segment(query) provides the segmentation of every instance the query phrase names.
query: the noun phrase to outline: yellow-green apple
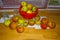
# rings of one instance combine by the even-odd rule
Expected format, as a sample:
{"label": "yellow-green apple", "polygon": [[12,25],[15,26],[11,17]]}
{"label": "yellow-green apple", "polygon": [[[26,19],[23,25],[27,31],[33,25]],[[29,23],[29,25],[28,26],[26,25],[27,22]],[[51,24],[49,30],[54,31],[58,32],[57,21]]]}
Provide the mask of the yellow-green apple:
{"label": "yellow-green apple", "polygon": [[33,7],[32,10],[34,13],[36,11],[36,7]]}
{"label": "yellow-green apple", "polygon": [[23,20],[25,19],[19,19],[18,22],[20,25],[23,25],[25,21]]}
{"label": "yellow-green apple", "polygon": [[28,4],[24,1],[22,1],[21,4],[21,6],[26,6]]}
{"label": "yellow-green apple", "polygon": [[27,6],[23,6],[21,9],[22,11],[27,12],[28,8],[27,10]]}
{"label": "yellow-green apple", "polygon": [[10,26],[8,25],[12,22],[9,20],[5,20],[5,23],[4,21],[5,26]]}
{"label": "yellow-green apple", "polygon": [[28,10],[27,13],[30,14],[32,13],[32,10]]}
{"label": "yellow-green apple", "polygon": [[36,20],[35,23],[38,25],[40,25],[41,21],[40,20]]}
{"label": "yellow-green apple", "polygon": [[27,7],[30,11],[31,10],[33,6],[31,5],[33,4],[28,4]]}

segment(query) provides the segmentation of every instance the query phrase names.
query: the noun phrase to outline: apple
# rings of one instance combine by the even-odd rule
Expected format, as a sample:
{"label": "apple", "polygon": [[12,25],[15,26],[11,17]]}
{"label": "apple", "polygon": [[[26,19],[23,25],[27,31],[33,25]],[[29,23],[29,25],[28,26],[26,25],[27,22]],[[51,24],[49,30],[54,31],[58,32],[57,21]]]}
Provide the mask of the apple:
{"label": "apple", "polygon": [[17,17],[13,17],[12,20],[15,22],[17,22],[19,18],[16,16]]}
{"label": "apple", "polygon": [[28,10],[27,13],[30,14],[32,13],[32,10]]}
{"label": "apple", "polygon": [[21,6],[26,6],[28,4],[24,1],[22,1],[21,4]]}
{"label": "apple", "polygon": [[22,11],[27,12],[28,8],[27,10],[27,6],[23,6],[21,9]]}
{"label": "apple", "polygon": [[25,21],[23,20],[25,19],[19,19],[18,22],[20,25],[23,25]]}
{"label": "apple", "polygon": [[42,29],[46,29],[47,28],[47,24],[41,23],[41,27]]}
{"label": "apple", "polygon": [[56,25],[55,22],[53,22],[49,21],[48,23],[48,27],[52,29],[55,28]]}
{"label": "apple", "polygon": [[32,26],[33,24],[34,26],[35,22],[33,19],[29,19],[31,20],[28,20],[28,24]]}
{"label": "apple", "polygon": [[27,7],[30,11],[31,10],[33,6],[31,5],[33,4],[28,4]]}
{"label": "apple", "polygon": [[37,15],[35,18],[35,20],[40,20],[40,16]]}
{"label": "apple", "polygon": [[11,22],[9,26],[9,28],[13,30],[16,29],[16,28],[18,24],[19,23],[13,22]]}
{"label": "apple", "polygon": [[49,23],[48,22],[48,19],[46,18],[42,18],[41,22],[45,24]]}
{"label": "apple", "polygon": [[4,21],[5,26],[10,26],[8,25],[12,22],[9,20],[5,20],[5,23]]}
{"label": "apple", "polygon": [[36,25],[40,25],[41,21],[39,20],[37,20],[35,21]]}
{"label": "apple", "polygon": [[36,7],[33,7],[32,10],[34,13],[36,11]]}
{"label": "apple", "polygon": [[24,31],[24,27],[19,26],[17,27],[16,28],[16,29],[18,33],[22,33]]}
{"label": "apple", "polygon": [[24,24],[23,24],[25,27],[28,26],[28,22],[24,22]]}

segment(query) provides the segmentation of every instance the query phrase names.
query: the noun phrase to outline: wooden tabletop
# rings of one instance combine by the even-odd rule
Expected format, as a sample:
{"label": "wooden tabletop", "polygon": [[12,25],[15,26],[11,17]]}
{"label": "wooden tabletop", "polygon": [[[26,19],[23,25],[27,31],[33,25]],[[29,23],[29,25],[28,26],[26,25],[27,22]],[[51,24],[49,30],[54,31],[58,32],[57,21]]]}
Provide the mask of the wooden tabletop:
{"label": "wooden tabletop", "polygon": [[[24,32],[22,33],[17,33],[16,30],[11,30],[7,27],[6,27],[2,24],[0,24],[0,40],[60,40],[60,12],[58,11],[40,11],[39,14],[41,16],[47,16],[49,19],[50,20],[54,21],[56,23],[56,27],[53,29],[44,29],[46,30],[40,29],[39,30],[32,28],[25,28]],[[2,13],[1,11],[0,14]],[[12,12],[7,12],[10,13]]]}

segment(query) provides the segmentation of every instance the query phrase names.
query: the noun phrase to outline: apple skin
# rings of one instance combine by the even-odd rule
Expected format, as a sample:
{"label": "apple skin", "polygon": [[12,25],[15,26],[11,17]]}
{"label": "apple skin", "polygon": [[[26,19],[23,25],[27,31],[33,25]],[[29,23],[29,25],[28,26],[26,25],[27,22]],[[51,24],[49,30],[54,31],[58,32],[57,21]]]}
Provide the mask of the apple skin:
{"label": "apple skin", "polygon": [[18,24],[19,23],[11,22],[9,26],[9,28],[13,30],[16,29],[17,26]]}
{"label": "apple skin", "polygon": [[28,24],[32,26],[36,23],[35,22],[34,20],[28,20]]}
{"label": "apple skin", "polygon": [[41,21],[40,20],[36,20],[35,23],[36,25],[40,25]]}
{"label": "apple skin", "polygon": [[29,25],[33,26],[34,24],[34,22],[29,22]]}
{"label": "apple skin", "polygon": [[16,29],[18,33],[22,33],[24,31],[24,27],[19,26],[17,27],[16,28]]}
{"label": "apple skin", "polygon": [[25,27],[28,26],[28,22],[24,22],[24,24],[23,24]]}
{"label": "apple skin", "polygon": [[35,20],[38,20],[36,21],[40,20],[40,16],[38,14],[35,18]]}
{"label": "apple skin", "polygon": [[34,13],[36,11],[36,7],[33,7],[32,10]]}
{"label": "apple skin", "polygon": [[42,29],[46,29],[47,28],[47,24],[41,23],[41,27]]}
{"label": "apple skin", "polygon": [[25,21],[23,20],[25,19],[19,19],[18,22],[20,25],[23,25]]}
{"label": "apple skin", "polygon": [[4,24],[6,25],[4,26],[9,26],[11,22],[10,20],[5,20]]}
{"label": "apple skin", "polygon": [[21,4],[21,6],[26,6],[28,4],[24,1],[22,1]]}
{"label": "apple skin", "polygon": [[32,13],[32,10],[28,10],[27,13],[30,14]]}
{"label": "apple skin", "polygon": [[33,6],[31,5],[33,4],[28,4],[27,7],[30,11],[31,10]]}
{"label": "apple skin", "polygon": [[46,18],[42,18],[41,22],[45,24],[47,24],[49,20]]}
{"label": "apple skin", "polygon": [[13,22],[17,22],[19,18],[18,17],[14,17],[12,18]]}
{"label": "apple skin", "polygon": [[22,11],[27,12],[28,8],[27,10],[27,6],[23,6],[21,9]]}
{"label": "apple skin", "polygon": [[53,22],[49,21],[48,23],[48,27],[52,29],[55,28],[56,25],[55,22]]}

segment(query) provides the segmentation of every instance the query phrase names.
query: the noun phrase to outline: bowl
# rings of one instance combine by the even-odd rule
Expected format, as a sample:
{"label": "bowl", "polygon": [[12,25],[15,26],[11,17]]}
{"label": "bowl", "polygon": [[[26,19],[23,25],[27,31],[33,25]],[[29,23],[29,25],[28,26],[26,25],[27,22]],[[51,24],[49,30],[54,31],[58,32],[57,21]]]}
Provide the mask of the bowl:
{"label": "bowl", "polygon": [[31,19],[35,17],[38,13],[38,7],[35,12],[29,13],[25,12],[21,10],[21,5],[19,8],[19,14],[21,15],[26,19]]}

